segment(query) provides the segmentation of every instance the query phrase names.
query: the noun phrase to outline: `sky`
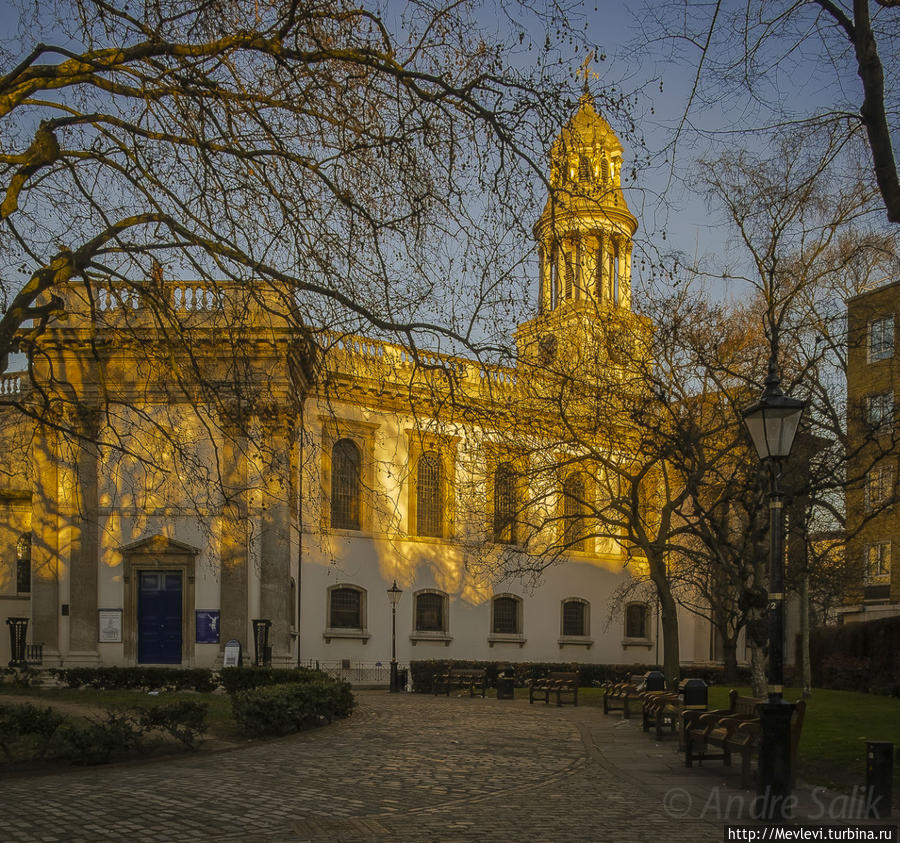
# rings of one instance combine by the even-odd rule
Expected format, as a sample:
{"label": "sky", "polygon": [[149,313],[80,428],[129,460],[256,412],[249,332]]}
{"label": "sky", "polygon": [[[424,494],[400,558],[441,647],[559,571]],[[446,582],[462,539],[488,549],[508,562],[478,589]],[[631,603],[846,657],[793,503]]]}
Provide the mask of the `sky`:
{"label": "sky", "polygon": [[[648,40],[649,11],[659,3],[622,4],[613,0],[592,0],[571,3],[568,17],[579,38],[560,37],[555,26],[547,28],[563,71],[570,73],[575,94],[581,86],[575,75],[588,47],[595,47],[598,54],[591,66],[597,77],[591,83],[595,91],[612,89],[634,95],[631,112],[650,153],[650,165],[641,165],[636,184],[625,189],[629,206],[639,220],[638,246],[644,245],[648,254],[663,253],[673,249],[690,256],[724,257],[733,248],[720,216],[709,211],[704,200],[687,189],[695,156],[711,149],[712,140],[753,145],[760,140],[751,133],[733,137],[729,131],[759,123],[764,105],[735,102],[701,108],[694,101],[689,128],[697,126],[710,130],[706,137],[689,130],[681,138],[675,158],[664,152],[683,116],[690,97],[698,53],[690,47],[677,62],[669,58],[672,42]],[[769,94],[797,102],[798,109],[834,93],[825,78],[818,77],[815,50],[809,55],[794,55],[789,65],[769,67],[776,81]],[[642,151],[616,114],[605,114],[626,147],[626,163],[638,161]],[[485,0],[480,12],[483,27],[501,34],[510,21],[495,13],[499,0]],[[16,36],[8,27],[15,17],[10,0],[0,0],[0,15],[7,24],[0,24],[7,38]],[[722,283],[712,288],[713,294],[739,298],[748,290]],[[859,85],[851,74],[842,80],[842,93],[851,103]],[[384,6],[387,16],[400,14],[405,5],[397,0],[385,0]],[[540,13],[550,8],[547,0],[534,0],[533,7]],[[724,0],[723,9],[733,11],[741,7],[737,0]],[[528,24],[542,42],[540,22]],[[696,3],[697,10],[705,14],[712,4]],[[528,61],[528,52],[522,52],[510,61]],[[635,262],[636,273],[640,274],[640,261]]]}

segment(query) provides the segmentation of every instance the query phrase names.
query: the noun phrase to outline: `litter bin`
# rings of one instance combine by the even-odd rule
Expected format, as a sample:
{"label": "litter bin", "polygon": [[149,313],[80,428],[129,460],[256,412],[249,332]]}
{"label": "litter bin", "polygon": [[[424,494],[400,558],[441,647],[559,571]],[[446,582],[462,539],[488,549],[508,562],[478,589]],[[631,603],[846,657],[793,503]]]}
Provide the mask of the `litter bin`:
{"label": "litter bin", "polygon": [[867,800],[867,813],[869,818],[890,818],[892,810],[893,761],[894,747],[893,743],[881,741],[867,741],[866,790]]}
{"label": "litter bin", "polygon": [[397,691],[406,691],[408,680],[408,668],[397,668]]}
{"label": "litter bin", "polygon": [[706,710],[708,707],[708,687],[705,681],[699,678],[683,679],[678,686],[678,692],[680,696],[682,708],[686,710]]}
{"label": "litter bin", "polygon": [[497,699],[514,699],[515,680],[513,674],[505,673],[498,674],[496,682]]}
{"label": "litter bin", "polygon": [[665,691],[665,677],[662,671],[657,670],[653,670],[645,674],[643,686],[640,690],[647,691]]}

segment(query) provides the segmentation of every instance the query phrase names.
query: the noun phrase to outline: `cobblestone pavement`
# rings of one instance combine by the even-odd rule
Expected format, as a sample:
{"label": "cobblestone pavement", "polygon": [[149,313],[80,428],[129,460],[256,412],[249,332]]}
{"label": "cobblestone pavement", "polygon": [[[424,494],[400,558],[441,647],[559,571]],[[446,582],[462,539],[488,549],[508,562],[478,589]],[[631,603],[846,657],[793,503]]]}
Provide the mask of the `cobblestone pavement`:
{"label": "cobblestone pavement", "polygon": [[0,841],[330,841],[395,841],[560,839],[578,841],[717,841],[723,838],[721,810],[709,810],[709,794],[718,788],[720,773],[681,770],[671,744],[657,744],[634,723],[604,716],[596,707],[561,708],[516,701],[358,692],[359,707],[350,719],[299,735],[220,752],[0,781]]}

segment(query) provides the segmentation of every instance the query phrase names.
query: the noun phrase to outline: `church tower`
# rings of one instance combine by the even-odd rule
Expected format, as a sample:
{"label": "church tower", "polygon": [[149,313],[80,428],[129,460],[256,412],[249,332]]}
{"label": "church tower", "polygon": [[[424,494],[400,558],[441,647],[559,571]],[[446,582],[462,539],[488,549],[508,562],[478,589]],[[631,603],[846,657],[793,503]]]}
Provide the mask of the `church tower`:
{"label": "church tower", "polygon": [[550,193],[543,211],[533,228],[539,255],[539,316],[519,326],[517,337],[520,356],[527,358],[536,353],[545,358],[551,345],[589,342],[598,320],[609,324],[622,321],[631,310],[632,239],[638,224],[628,208],[620,185],[624,148],[606,120],[596,111],[592,95],[585,89],[576,111],[555,140],[550,152]]}

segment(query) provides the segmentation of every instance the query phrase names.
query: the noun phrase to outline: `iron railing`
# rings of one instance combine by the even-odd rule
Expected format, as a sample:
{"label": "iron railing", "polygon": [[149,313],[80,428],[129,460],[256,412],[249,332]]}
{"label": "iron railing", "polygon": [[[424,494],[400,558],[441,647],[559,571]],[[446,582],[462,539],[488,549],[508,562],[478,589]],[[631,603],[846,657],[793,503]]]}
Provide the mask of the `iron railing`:
{"label": "iron railing", "polygon": [[[389,683],[390,677],[390,661],[366,662],[351,660],[324,661],[318,660],[310,660],[301,666],[322,670],[333,678],[345,681],[354,682]],[[408,665],[398,663],[398,670],[403,671],[408,670]]]}

